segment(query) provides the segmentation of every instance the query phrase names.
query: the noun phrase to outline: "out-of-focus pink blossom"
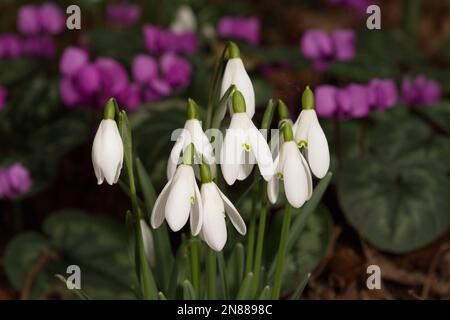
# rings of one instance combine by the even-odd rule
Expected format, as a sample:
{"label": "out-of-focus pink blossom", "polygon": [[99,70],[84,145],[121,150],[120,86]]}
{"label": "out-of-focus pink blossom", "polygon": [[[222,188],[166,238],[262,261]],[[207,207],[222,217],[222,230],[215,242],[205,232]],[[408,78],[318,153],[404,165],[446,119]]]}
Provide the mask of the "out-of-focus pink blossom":
{"label": "out-of-focus pink blossom", "polygon": [[50,34],[59,34],[64,30],[66,18],[62,10],[59,6],[54,3],[50,2],[45,2],[39,9],[39,22],[42,30]]}
{"label": "out-of-focus pink blossom", "polygon": [[17,28],[21,33],[29,35],[33,35],[38,34],[42,30],[39,11],[39,7],[34,5],[28,4],[30,5],[24,5],[20,7],[18,11],[17,22]]}
{"label": "out-of-focus pink blossom", "polygon": [[437,103],[440,99],[442,90],[441,85],[437,81],[428,79],[423,75],[419,75],[414,79],[407,77],[405,77],[402,82],[402,91],[403,99],[407,104],[424,105],[429,105]]}
{"label": "out-of-focus pink blossom", "polygon": [[361,16],[366,14],[367,7],[373,4],[376,4],[376,1],[372,0],[328,0],[329,3],[335,5],[339,5],[344,6],[354,11],[360,15],[362,15]]}
{"label": "out-of-focus pink blossom", "polygon": [[177,88],[184,88],[190,83],[192,70],[191,66],[188,61],[172,53],[167,53],[161,57],[160,63],[163,76],[172,87]]}
{"label": "out-of-focus pink blossom", "polygon": [[142,97],[141,90],[140,86],[137,84],[130,84],[120,93],[118,97],[118,101],[123,108],[128,111],[132,111],[134,110],[141,105],[142,101]]}
{"label": "out-of-focus pink blossom", "polygon": [[83,95],[88,95],[88,96],[92,95],[96,93],[100,90],[101,86],[101,77],[100,72],[96,65],[92,63],[87,63],[81,67],[76,76],[76,80],[78,87]]}
{"label": "out-of-focus pink blossom", "polygon": [[220,19],[218,26],[218,35],[222,38],[228,38],[242,40],[247,42],[253,45],[258,45],[260,42],[260,38],[261,28],[260,21],[255,17],[248,18],[233,16],[225,16]]}
{"label": "out-of-focus pink blossom", "polygon": [[84,50],[80,48],[76,47],[68,47],[64,52],[61,58],[59,66],[61,73],[65,76],[74,76],[84,65],[88,63],[88,53]]}
{"label": "out-of-focus pink blossom", "polygon": [[153,25],[146,25],[143,27],[144,41],[145,45],[148,51],[153,54],[163,54],[169,52],[174,52],[182,54],[190,54],[194,53],[197,49],[198,44],[197,39],[195,33],[189,32],[176,33],[170,29],[166,29]]}
{"label": "out-of-focus pink blossom", "polygon": [[69,78],[63,78],[60,82],[59,87],[60,95],[63,102],[67,107],[74,107],[80,104],[83,100],[83,98],[80,92],[77,87],[74,83],[73,79]]}
{"label": "out-of-focus pink blossom", "polygon": [[28,169],[19,163],[16,163],[8,167],[0,169],[0,198],[4,198],[11,199],[16,197],[26,192],[31,188],[32,184],[32,180],[29,173]]}
{"label": "out-of-focus pink blossom", "polygon": [[315,68],[319,71],[325,71],[328,67],[329,63],[333,61],[347,61],[353,59],[355,55],[355,34],[353,30],[345,29],[335,31],[329,34],[321,30],[312,29],[305,31],[300,41],[300,48],[304,56],[312,61]]}
{"label": "out-of-focus pink blossom", "polygon": [[106,15],[108,20],[113,23],[126,26],[133,24],[139,20],[141,15],[141,11],[139,6],[125,2],[120,2],[113,4],[109,4],[106,9]]}
{"label": "out-of-focus pink blossom", "polygon": [[397,87],[394,81],[389,79],[373,79],[369,84],[368,89],[370,104],[374,107],[383,110],[393,107],[397,102],[398,98]]}
{"label": "out-of-focus pink blossom", "polygon": [[0,59],[6,59],[15,58],[22,54],[23,52],[23,46],[21,40],[18,36],[11,34],[3,34],[1,35],[0,36]]}
{"label": "out-of-focus pink blossom", "polygon": [[135,82],[142,84],[146,84],[150,82],[150,81],[158,76],[158,65],[155,59],[148,55],[144,54],[141,54],[136,56],[133,60],[132,67],[132,75]]}

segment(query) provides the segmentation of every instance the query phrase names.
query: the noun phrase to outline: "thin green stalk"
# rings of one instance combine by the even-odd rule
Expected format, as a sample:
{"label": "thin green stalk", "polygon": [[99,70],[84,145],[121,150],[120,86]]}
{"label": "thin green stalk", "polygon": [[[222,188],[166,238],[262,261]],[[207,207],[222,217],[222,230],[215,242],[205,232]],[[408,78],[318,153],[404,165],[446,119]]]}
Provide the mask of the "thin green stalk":
{"label": "thin green stalk", "polygon": [[216,254],[212,249],[208,248],[207,251],[206,265],[207,273],[207,299],[211,300],[215,300],[216,298],[216,267],[217,263]]}
{"label": "thin green stalk", "polygon": [[228,49],[228,45],[226,45],[217,64],[216,64],[211,87],[209,91],[208,98],[207,110],[205,122],[204,129],[210,128],[212,119],[213,111],[213,107],[217,93],[221,77],[223,73],[225,65],[224,66],[225,56]]}
{"label": "thin green stalk", "polygon": [[272,294],[272,299],[279,299],[281,289],[283,272],[284,270],[284,260],[286,253],[286,248],[289,231],[290,222],[291,218],[291,213],[292,209],[290,205],[286,204],[283,220],[283,222],[280,239],[279,247],[277,255],[276,267],[274,280]]}
{"label": "thin green stalk", "polygon": [[[255,186],[254,192],[252,200],[251,215],[249,226],[247,246],[246,255],[246,264],[245,275],[252,271],[254,254],[255,244],[256,217],[257,203],[259,194],[258,190],[258,186]],[[257,174],[255,172],[254,176],[256,181]]]}
{"label": "thin green stalk", "polygon": [[192,284],[198,298],[199,296],[200,298],[200,270],[199,263],[200,265],[199,258],[199,244],[197,239],[193,238],[192,240],[191,238],[191,264],[192,280]]}
{"label": "thin green stalk", "polygon": [[[259,220],[258,231],[255,256],[254,271],[254,279],[252,289],[252,295],[254,298],[257,293],[260,281],[261,262],[262,258],[265,230],[266,220],[268,209],[267,205],[264,200]],[[265,188],[262,189],[265,190]]]}

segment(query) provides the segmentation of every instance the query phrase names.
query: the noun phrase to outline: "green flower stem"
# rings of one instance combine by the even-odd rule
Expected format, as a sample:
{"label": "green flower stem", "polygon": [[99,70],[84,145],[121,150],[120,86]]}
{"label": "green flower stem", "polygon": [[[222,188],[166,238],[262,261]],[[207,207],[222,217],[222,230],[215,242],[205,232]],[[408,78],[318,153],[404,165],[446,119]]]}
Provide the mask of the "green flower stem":
{"label": "green flower stem", "polygon": [[[262,206],[260,217],[259,219],[258,232],[255,255],[254,270],[253,268],[254,278],[252,289],[252,297],[255,297],[258,290],[260,274],[261,270],[261,264],[263,249],[265,230],[266,220],[268,209],[266,201],[264,200]],[[263,190],[266,190],[266,183],[264,183]]]}
{"label": "green flower stem", "polygon": [[289,231],[291,217],[291,213],[292,209],[290,205],[286,204],[284,213],[283,222],[280,239],[279,247],[276,259],[276,265],[275,274],[272,293],[272,299],[279,299],[281,289],[283,272],[284,270],[284,261],[286,253],[287,243]]}
{"label": "green flower stem", "polygon": [[211,300],[215,300],[216,298],[216,272],[217,266],[216,268],[217,263],[216,254],[211,248],[208,248],[207,251],[206,265],[207,277],[207,299]]}
{"label": "green flower stem", "polygon": [[119,113],[119,129],[123,144],[124,144],[124,162],[126,167],[129,184],[129,195],[131,200],[134,217],[135,239],[135,254],[137,270],[137,277],[140,282],[144,299],[148,300],[152,299],[156,300],[158,298],[156,284],[145,254],[142,231],[140,225],[140,219],[145,217],[139,207],[138,199],[136,189],[133,166],[134,158],[132,148],[132,140],[131,131],[128,119],[125,112],[123,111]]}
{"label": "green flower stem", "polygon": [[192,284],[198,298],[199,296],[200,298],[200,270],[199,263],[200,265],[199,258],[199,243],[198,239],[194,237],[194,238],[191,239],[191,264],[192,280]]}
{"label": "green flower stem", "polygon": [[[255,238],[256,220],[256,216],[257,204],[259,195],[258,188],[257,184],[254,191],[252,200],[251,215],[249,226],[247,246],[246,255],[246,262],[245,275],[252,271],[253,262],[255,245]],[[255,179],[259,176],[255,173],[254,175]]]}
{"label": "green flower stem", "polygon": [[228,49],[228,44],[224,49],[216,65],[212,81],[212,85],[209,90],[207,108],[206,117],[204,125],[204,130],[210,128],[212,119],[213,111],[213,107],[218,91],[221,78],[222,78],[225,67],[225,57],[227,53]]}

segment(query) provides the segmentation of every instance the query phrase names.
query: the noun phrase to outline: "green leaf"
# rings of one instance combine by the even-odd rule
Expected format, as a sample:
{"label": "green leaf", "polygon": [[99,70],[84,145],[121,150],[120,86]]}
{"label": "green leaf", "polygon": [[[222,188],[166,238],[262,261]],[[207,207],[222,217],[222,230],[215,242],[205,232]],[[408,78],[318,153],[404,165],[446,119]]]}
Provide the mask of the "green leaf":
{"label": "green leaf", "polygon": [[258,300],[270,300],[271,298],[271,288],[268,284],[267,286],[265,286],[261,292],[260,297],[259,295]]}
{"label": "green leaf", "polygon": [[8,60],[0,61],[0,70],[3,70],[0,74],[0,84],[5,85],[11,85],[15,83],[24,79],[37,70],[38,64],[36,59],[28,58],[19,58],[13,59]]}
{"label": "green leaf", "polygon": [[244,251],[244,247],[241,243],[237,243],[235,246],[227,263],[226,273],[226,277],[228,280],[228,285],[230,296],[236,296],[244,275],[245,258]]}
{"label": "green leaf", "polygon": [[183,296],[184,300],[196,300],[196,296],[195,291],[192,285],[189,280],[185,279],[183,283]]}
{"label": "green leaf", "polygon": [[307,284],[310,278],[311,274],[312,273],[308,273],[308,274],[303,275],[303,280],[302,278],[297,287],[297,288],[294,293],[291,297],[290,300],[299,300],[299,299]]}
{"label": "green leaf", "polygon": [[222,289],[223,293],[222,294],[224,299],[226,300],[230,298],[229,291],[228,286],[229,286],[226,273],[225,260],[223,254],[223,252],[218,252],[217,254],[218,262],[218,266],[220,278],[220,285]]}
{"label": "green leaf", "polygon": [[253,274],[254,273],[250,272],[245,277],[240,287],[237,295],[236,300],[243,300],[252,299],[251,294],[253,278]]}
{"label": "green leaf", "polygon": [[[52,214],[44,221],[43,230],[46,237],[40,235],[36,233],[29,233],[18,235],[9,243],[5,253],[5,269],[9,280],[16,290],[21,290],[30,271],[46,253],[51,252],[55,254],[57,258],[47,260],[33,282],[30,294],[31,299],[44,298],[47,293],[56,290],[61,290],[61,286],[56,286],[55,274],[66,274],[67,267],[71,265],[78,265],[81,270],[81,277],[82,289],[89,293],[91,299],[132,299],[136,297],[130,285],[137,285],[127,252],[125,235],[123,227],[105,218],[89,215],[77,210],[66,210]],[[70,293],[65,290],[66,295]]]}
{"label": "green leaf", "polygon": [[[158,285],[166,291],[170,283],[171,270],[174,262],[174,257],[171,248],[169,234],[165,223],[157,229],[152,231],[155,243],[155,258],[156,262],[155,267],[155,274]],[[140,188],[143,194],[146,206],[147,218],[149,219],[157,196],[148,174],[140,159],[136,159],[136,170]]]}

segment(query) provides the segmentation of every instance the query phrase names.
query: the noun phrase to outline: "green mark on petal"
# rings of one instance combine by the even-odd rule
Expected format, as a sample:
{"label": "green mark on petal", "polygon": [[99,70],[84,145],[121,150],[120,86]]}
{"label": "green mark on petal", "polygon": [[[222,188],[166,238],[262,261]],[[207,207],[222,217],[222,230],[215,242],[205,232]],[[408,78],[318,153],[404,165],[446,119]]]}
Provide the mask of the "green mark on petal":
{"label": "green mark on petal", "polygon": [[300,149],[304,147],[307,148],[308,144],[306,140],[301,140],[298,142],[298,146]]}
{"label": "green mark on petal", "polygon": [[243,143],[242,146],[246,151],[249,151],[250,149],[250,145],[246,143]]}
{"label": "green mark on petal", "polygon": [[196,204],[195,203],[195,196],[191,196],[190,199],[192,205]]}

